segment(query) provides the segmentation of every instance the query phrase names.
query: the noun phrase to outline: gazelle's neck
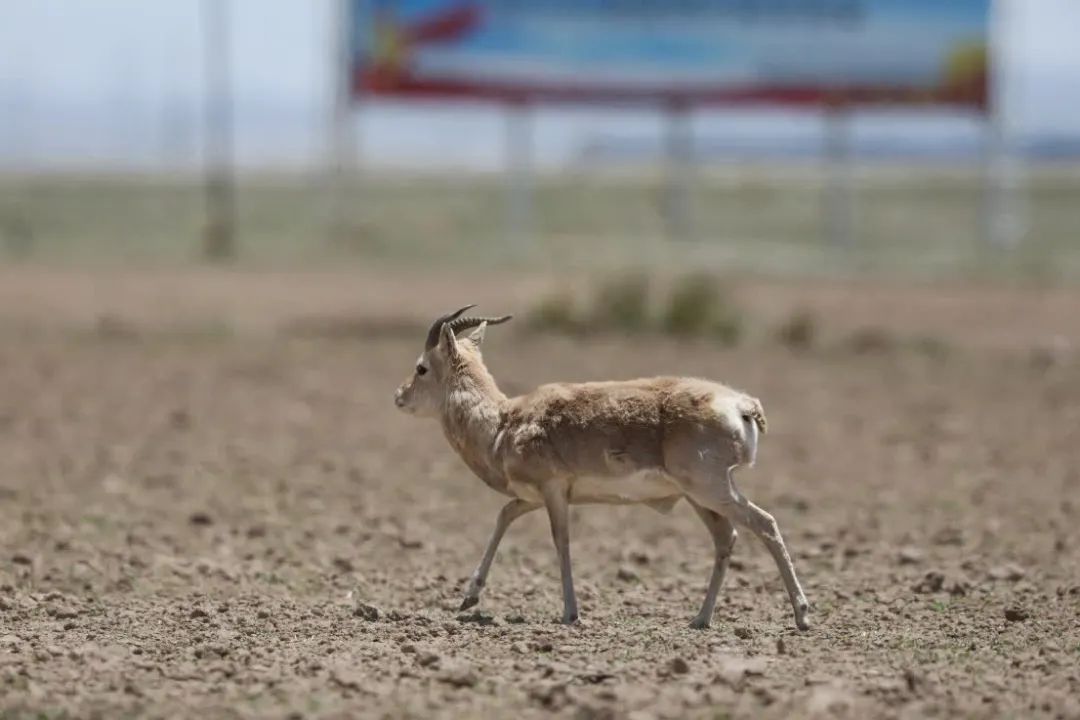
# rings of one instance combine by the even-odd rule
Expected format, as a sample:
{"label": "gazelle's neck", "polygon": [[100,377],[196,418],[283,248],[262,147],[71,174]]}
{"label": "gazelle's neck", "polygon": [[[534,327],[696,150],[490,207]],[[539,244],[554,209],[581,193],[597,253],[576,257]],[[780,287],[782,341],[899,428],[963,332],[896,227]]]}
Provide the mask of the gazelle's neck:
{"label": "gazelle's neck", "polygon": [[493,449],[499,426],[500,414],[507,400],[506,396],[500,391],[494,379],[478,358],[470,358],[448,382],[441,415],[441,422],[446,438],[472,470],[489,484],[497,480],[494,476],[499,474],[494,464]]}

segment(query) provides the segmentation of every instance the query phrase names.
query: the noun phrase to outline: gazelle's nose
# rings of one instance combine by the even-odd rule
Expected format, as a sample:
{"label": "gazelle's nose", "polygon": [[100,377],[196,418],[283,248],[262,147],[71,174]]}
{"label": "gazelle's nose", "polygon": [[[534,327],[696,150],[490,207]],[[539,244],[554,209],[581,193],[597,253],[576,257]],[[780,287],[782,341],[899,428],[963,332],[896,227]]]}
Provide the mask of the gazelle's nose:
{"label": "gazelle's nose", "polygon": [[399,408],[403,407],[404,403],[403,393],[401,387],[395,390],[394,399],[395,405]]}

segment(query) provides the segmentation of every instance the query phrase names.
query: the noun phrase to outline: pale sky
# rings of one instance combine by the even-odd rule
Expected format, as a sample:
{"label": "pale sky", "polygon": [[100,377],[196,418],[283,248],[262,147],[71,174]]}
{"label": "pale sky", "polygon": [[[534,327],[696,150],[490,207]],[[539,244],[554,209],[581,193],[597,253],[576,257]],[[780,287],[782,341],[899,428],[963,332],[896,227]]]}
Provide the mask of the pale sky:
{"label": "pale sky", "polygon": [[[148,153],[163,133],[182,137],[200,132],[202,80],[200,0],[4,0],[0,6],[0,100],[6,107],[6,146],[0,152],[27,151],[33,145],[46,155],[72,153],[91,163],[131,149],[141,132]],[[328,28],[333,0],[232,0],[234,77],[241,154],[286,152],[293,160],[316,157],[324,140],[329,82]],[[1007,71],[1007,109],[1010,123],[1020,132],[1080,133],[1080,0],[1002,0],[1007,18],[1002,35]],[[455,160],[455,153],[497,158],[502,129],[496,112],[482,107],[437,108],[395,104],[369,108],[359,117],[368,154]],[[572,110],[544,113],[538,122],[539,141],[555,143],[606,127],[631,133],[657,124],[651,113],[616,113]],[[731,123],[740,113],[716,112],[701,122]],[[462,140],[451,147],[441,140],[449,131]]]}

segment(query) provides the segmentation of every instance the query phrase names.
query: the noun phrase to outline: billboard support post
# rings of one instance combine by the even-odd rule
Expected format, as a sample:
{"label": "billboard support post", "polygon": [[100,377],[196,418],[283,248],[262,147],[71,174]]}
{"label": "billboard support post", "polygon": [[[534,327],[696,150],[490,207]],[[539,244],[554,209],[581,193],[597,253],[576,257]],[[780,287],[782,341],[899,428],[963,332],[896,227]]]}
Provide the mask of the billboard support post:
{"label": "billboard support post", "polygon": [[1008,22],[1007,12],[1013,3],[996,2],[992,7],[989,24],[990,68],[986,89],[987,105],[983,120],[982,171],[982,200],[980,212],[981,235],[984,245],[996,250],[1014,249],[1021,241],[1026,232],[1026,224],[1019,191],[1021,181],[1017,158],[1011,146],[1012,137],[1005,108],[1006,87],[1005,74],[1002,69],[1005,65],[1004,28]]}
{"label": "billboard support post", "polygon": [[233,258],[236,254],[235,231],[235,198],[232,135],[232,108],[230,58],[230,22],[231,4],[225,0],[204,0],[202,10],[206,88],[205,123],[205,185],[207,218],[203,241],[204,256],[211,260],[224,260]]}
{"label": "billboard support post", "polygon": [[330,206],[329,212],[331,240],[344,240],[346,235],[352,232],[355,217],[351,209],[351,199],[357,150],[353,111],[360,101],[352,86],[353,60],[350,38],[349,5],[352,0],[335,0],[331,27],[332,77],[329,138],[327,163]]}
{"label": "billboard support post", "polygon": [[693,218],[692,195],[694,183],[694,144],[692,118],[689,105],[682,102],[673,102],[668,104],[665,119],[665,148],[667,176],[666,218],[669,238],[679,240],[689,240],[693,238]]}
{"label": "billboard support post", "polygon": [[838,248],[849,250],[854,247],[854,170],[852,152],[850,112],[844,105],[831,105],[826,108],[825,121],[825,231],[828,242]]}
{"label": "billboard support post", "polygon": [[534,188],[533,147],[533,112],[530,104],[522,101],[508,103],[505,113],[505,171],[508,177],[506,200],[506,226],[510,241],[519,248],[531,241],[532,231],[532,208]]}
{"label": "billboard support post", "polygon": [[1020,242],[1025,232],[1019,200],[1019,172],[1005,131],[1000,120],[991,113],[984,121],[984,134],[982,170],[981,232],[985,246],[997,250],[1014,249]]}

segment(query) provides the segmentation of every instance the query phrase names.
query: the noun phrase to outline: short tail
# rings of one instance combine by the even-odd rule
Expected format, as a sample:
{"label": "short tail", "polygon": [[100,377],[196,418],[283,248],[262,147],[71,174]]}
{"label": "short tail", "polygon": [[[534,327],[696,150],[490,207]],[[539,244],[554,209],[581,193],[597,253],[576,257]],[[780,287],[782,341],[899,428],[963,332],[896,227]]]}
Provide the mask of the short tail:
{"label": "short tail", "polygon": [[758,436],[767,434],[767,422],[761,402],[756,398],[746,396],[739,406],[743,421],[746,428],[746,456],[744,460],[751,467],[755,464],[758,444]]}
{"label": "short tail", "polygon": [[760,434],[766,434],[768,427],[762,404],[757,398],[747,396],[744,401],[740,406],[740,410],[744,419],[748,421],[752,421],[757,427]]}

